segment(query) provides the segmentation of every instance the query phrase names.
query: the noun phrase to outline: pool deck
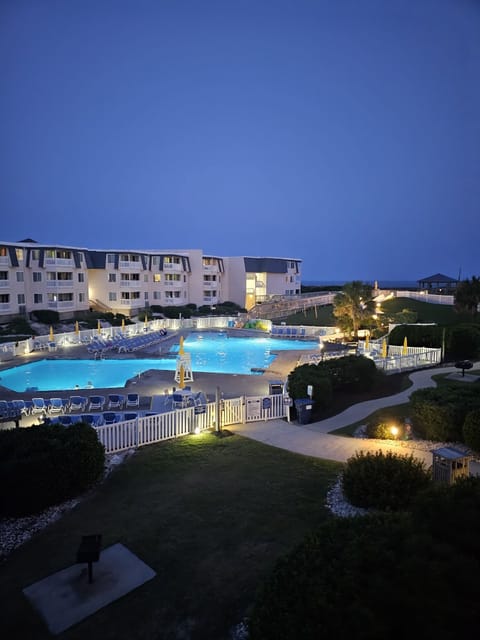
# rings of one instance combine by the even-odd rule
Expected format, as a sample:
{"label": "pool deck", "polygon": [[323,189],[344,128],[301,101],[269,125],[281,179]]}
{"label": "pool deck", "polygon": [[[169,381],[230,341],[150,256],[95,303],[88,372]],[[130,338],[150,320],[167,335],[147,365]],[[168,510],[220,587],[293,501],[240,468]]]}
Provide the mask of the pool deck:
{"label": "pool deck", "polygon": [[[286,380],[290,371],[295,368],[301,355],[310,352],[309,350],[287,350],[275,352],[276,358],[264,373],[253,375],[205,373],[193,371],[194,382],[188,382],[194,392],[203,391],[213,401],[218,387],[225,398],[242,396],[268,395],[270,380]],[[174,378],[175,371],[150,369],[134,379],[130,379],[124,387],[84,389],[61,389],[49,391],[34,391],[16,392],[8,388],[0,386],[0,400],[13,400],[18,399],[29,400],[33,397],[61,397],[68,398],[73,395],[107,395],[111,393],[138,393],[140,397],[140,409],[149,410],[153,396],[171,394],[173,387],[179,387]],[[0,362],[0,371],[39,360],[93,359],[92,354],[88,352],[86,345],[71,345],[59,348],[54,352],[34,351],[27,355],[19,355],[10,360]],[[106,359],[126,360],[124,359],[163,358],[173,344],[178,344],[180,335],[186,336],[192,331],[182,331],[170,335],[160,343],[131,353],[118,353],[112,350],[106,354]],[[21,426],[28,426],[39,421],[37,416],[22,416]],[[245,332],[232,334],[242,338],[254,334]]]}

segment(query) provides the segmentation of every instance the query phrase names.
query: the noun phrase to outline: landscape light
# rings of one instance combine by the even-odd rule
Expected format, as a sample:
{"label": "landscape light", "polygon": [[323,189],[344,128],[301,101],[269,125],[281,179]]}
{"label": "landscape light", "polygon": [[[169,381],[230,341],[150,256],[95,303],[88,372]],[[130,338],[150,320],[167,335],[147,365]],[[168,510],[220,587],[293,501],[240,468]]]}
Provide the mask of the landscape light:
{"label": "landscape light", "polygon": [[391,434],[396,438],[399,432],[398,427],[394,426],[391,426],[390,429]]}

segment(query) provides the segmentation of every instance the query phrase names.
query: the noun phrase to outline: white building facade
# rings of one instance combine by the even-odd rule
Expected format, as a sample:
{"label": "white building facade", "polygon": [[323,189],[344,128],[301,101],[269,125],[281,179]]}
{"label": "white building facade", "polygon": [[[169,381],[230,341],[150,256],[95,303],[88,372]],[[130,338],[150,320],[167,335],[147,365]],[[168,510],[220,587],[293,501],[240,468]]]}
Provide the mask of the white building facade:
{"label": "white building facade", "polygon": [[0,319],[7,319],[45,309],[58,311],[61,318],[69,318],[92,307],[105,311],[133,316],[143,309],[154,306],[182,306],[188,304],[213,307],[227,301],[232,301],[248,310],[258,303],[277,297],[299,295],[301,286],[301,260],[277,258],[223,257],[205,254],[200,249],[147,251],[129,250],[102,250],[41,244],[28,240],[16,243],[0,242]]}

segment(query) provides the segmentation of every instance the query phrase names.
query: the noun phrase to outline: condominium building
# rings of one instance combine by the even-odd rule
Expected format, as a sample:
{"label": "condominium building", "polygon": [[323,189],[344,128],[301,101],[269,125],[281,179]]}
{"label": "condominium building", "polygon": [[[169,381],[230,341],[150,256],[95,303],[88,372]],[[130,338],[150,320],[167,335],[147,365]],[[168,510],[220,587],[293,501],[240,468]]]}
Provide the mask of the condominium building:
{"label": "condominium building", "polygon": [[198,306],[206,305],[212,307],[228,300],[248,309],[274,296],[289,296],[299,294],[301,282],[301,261],[297,259],[237,257],[222,257],[205,254],[200,249],[147,251],[129,250],[103,250],[40,244],[29,239],[18,243],[0,242],[0,318],[8,318],[45,309],[57,310],[61,317],[67,318],[93,307],[129,316],[136,315],[140,309],[153,306],[180,306],[192,303]]}

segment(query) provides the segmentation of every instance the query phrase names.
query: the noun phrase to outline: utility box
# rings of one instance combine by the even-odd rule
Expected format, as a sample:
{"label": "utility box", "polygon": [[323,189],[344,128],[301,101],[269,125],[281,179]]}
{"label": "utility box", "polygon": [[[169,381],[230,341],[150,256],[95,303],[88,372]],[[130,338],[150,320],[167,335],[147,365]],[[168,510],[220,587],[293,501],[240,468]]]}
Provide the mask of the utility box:
{"label": "utility box", "polygon": [[270,380],[269,383],[269,395],[283,395],[284,393],[285,385],[283,381],[279,380]]}
{"label": "utility box", "polygon": [[299,424],[309,424],[311,420],[312,406],[312,400],[309,398],[305,399],[295,399],[295,406],[297,414],[297,420]]}
{"label": "utility box", "polygon": [[442,447],[432,451],[433,456],[432,475],[434,482],[453,484],[457,479],[469,476],[469,462],[473,457],[452,447]]}

